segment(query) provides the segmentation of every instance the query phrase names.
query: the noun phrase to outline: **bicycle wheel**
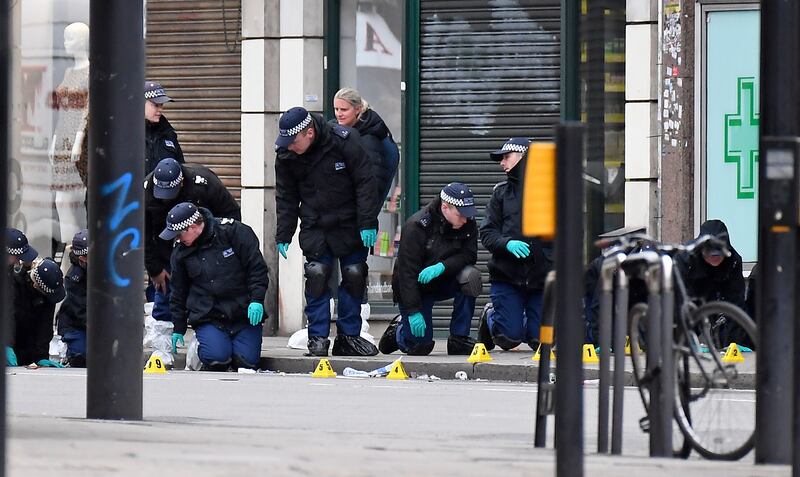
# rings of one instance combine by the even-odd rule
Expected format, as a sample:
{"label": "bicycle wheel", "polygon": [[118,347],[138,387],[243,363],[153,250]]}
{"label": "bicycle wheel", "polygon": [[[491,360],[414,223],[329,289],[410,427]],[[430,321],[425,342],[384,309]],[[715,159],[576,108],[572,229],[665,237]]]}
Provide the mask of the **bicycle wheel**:
{"label": "bicycle wheel", "polygon": [[[741,372],[755,369],[756,352],[743,353],[744,362],[721,362],[729,344],[720,343],[720,337],[712,331],[713,324],[722,316],[740,329],[751,343],[757,343],[756,324],[739,308],[727,302],[709,302],[697,308],[689,317],[688,328],[677,333],[675,351],[677,384],[676,389],[684,388],[686,392],[676,392],[676,418],[679,425],[696,450],[707,459],[736,460],[746,455],[753,447],[755,426],[755,397],[741,389],[748,384]],[[678,366],[678,361],[688,365]]]}
{"label": "bicycle wheel", "polygon": [[[649,416],[649,391],[646,373],[646,354],[647,314],[648,306],[644,303],[638,303],[629,310],[629,339],[634,381],[638,390],[647,416]],[[693,444],[685,437],[683,430],[678,425],[677,420],[673,418],[672,447],[674,457],[688,458]],[[680,402],[676,400],[676,408]],[[673,414],[677,418],[677,410]],[[687,411],[686,416],[692,415]],[[679,366],[677,361],[674,366]]]}

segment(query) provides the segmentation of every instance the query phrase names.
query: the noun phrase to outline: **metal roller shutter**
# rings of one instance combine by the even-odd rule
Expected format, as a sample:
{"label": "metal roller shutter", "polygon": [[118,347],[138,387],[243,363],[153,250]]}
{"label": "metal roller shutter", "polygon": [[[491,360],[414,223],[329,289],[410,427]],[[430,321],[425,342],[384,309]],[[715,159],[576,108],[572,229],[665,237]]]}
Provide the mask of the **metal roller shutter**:
{"label": "metal roller shutter", "polygon": [[[420,50],[420,205],[429,202],[446,183],[457,180],[467,183],[475,193],[479,208],[479,221],[495,184],[505,178],[497,165],[489,161],[487,152],[498,147],[510,136],[528,136],[538,140],[551,140],[553,127],[559,119],[560,59],[560,0],[522,0],[505,2],[463,1],[422,1],[421,3]],[[481,246],[478,259],[484,278],[484,292],[479,299],[473,326],[477,326],[477,317],[488,298],[488,273],[486,269],[489,254]],[[434,328],[445,329],[449,326],[450,303],[434,309]]]}
{"label": "metal roller shutter", "polygon": [[241,147],[240,143],[241,89],[241,53],[239,44],[241,19],[241,0],[191,1],[147,0],[146,77],[161,83],[176,101],[167,106],[165,114],[175,128],[187,162],[198,163],[210,167],[238,199],[241,186]]}

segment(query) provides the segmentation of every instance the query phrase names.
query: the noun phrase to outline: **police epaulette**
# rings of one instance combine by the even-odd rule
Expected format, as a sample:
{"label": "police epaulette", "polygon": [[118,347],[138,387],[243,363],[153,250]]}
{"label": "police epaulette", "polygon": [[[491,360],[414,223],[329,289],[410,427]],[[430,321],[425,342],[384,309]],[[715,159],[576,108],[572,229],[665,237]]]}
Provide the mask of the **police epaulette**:
{"label": "police epaulette", "polygon": [[196,175],[194,180],[195,184],[207,185],[208,183],[207,179],[204,177],[200,175]]}
{"label": "police epaulette", "polygon": [[424,228],[426,228],[430,225],[431,221],[431,216],[428,212],[428,214],[423,215],[419,220],[420,225]]}
{"label": "police epaulette", "polygon": [[506,185],[508,183],[507,179],[506,181],[502,181],[494,185],[496,186],[493,187],[493,191],[502,185]]}
{"label": "police epaulette", "polygon": [[233,224],[236,221],[232,218],[220,218],[220,223],[223,225]]}
{"label": "police epaulette", "polygon": [[350,132],[350,130],[346,127],[336,124],[338,125],[333,125],[332,128],[333,133],[342,138],[345,139],[349,136]]}

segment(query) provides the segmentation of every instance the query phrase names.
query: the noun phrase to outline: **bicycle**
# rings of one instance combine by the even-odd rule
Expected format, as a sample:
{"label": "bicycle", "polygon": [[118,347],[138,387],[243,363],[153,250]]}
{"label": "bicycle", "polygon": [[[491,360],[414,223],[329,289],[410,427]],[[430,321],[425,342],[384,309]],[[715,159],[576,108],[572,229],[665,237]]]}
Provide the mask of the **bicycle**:
{"label": "bicycle", "polygon": [[[736,388],[742,386],[742,379],[736,363],[724,362],[722,356],[732,344],[721,342],[720,325],[729,321],[742,329],[750,345],[757,342],[757,331],[754,323],[744,311],[730,303],[719,301],[698,304],[689,296],[680,273],[673,273],[676,293],[676,310],[673,328],[673,354],[675,366],[675,394],[673,419],[681,434],[673,433],[673,454],[686,458],[692,447],[707,459],[737,460],[753,449],[755,425],[755,400],[741,399]],[[645,353],[646,343],[647,305],[642,303],[634,306],[629,312],[628,326],[633,375],[647,415],[639,422],[646,432],[650,409],[648,385],[661,370],[655,365],[648,373]],[[628,253],[646,241],[658,253],[674,257],[678,252],[693,253],[706,244],[719,246],[728,255],[727,244],[708,234],[684,245],[662,245],[643,235],[637,234],[620,238],[609,244],[604,256],[610,256],[616,253]],[[747,416],[744,421],[732,417],[752,410],[752,420]],[[751,361],[756,358],[754,352],[748,354]]]}

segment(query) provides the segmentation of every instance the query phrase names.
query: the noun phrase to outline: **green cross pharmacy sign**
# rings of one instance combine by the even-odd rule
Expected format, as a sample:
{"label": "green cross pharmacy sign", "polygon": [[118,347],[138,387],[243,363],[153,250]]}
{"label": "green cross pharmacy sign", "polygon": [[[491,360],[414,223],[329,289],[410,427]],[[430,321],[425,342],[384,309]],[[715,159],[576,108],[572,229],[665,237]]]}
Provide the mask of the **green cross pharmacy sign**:
{"label": "green cross pharmacy sign", "polygon": [[728,8],[708,11],[704,24],[705,32],[705,84],[701,85],[705,109],[703,122],[705,142],[700,166],[704,172],[700,191],[703,201],[699,221],[710,219],[722,219],[728,227],[733,245],[747,263],[757,260],[758,177],[759,159],[759,63],[760,25],[759,10],[743,6],[739,11]]}

